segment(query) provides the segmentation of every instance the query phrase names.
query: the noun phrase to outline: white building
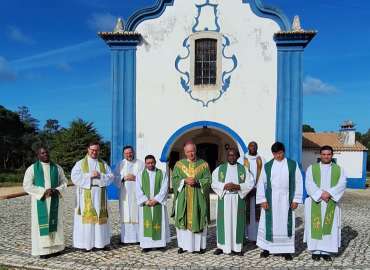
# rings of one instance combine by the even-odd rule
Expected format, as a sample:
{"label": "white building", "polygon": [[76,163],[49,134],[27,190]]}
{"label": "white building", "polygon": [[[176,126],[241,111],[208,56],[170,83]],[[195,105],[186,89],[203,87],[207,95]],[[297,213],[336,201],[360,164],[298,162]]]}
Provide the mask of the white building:
{"label": "white building", "polygon": [[342,167],[347,175],[347,187],[352,188],[365,188],[366,180],[366,175],[367,153],[368,149],[358,141],[355,141],[355,131],[354,124],[350,121],[345,121],[341,126],[340,132],[335,132],[313,133],[314,132],[303,133],[303,147],[302,166],[305,171],[309,165],[318,161],[320,153],[319,152],[320,147],[327,145],[332,146],[334,150],[334,155],[333,157],[337,164]]}
{"label": "white building", "polygon": [[212,170],[225,159],[225,149],[231,146],[237,147],[242,155],[247,152],[247,143],[253,140],[258,142],[260,153],[267,158],[271,156],[270,149],[272,143],[278,140],[285,144],[288,157],[301,161],[302,129],[302,66],[303,50],[315,35],[315,31],[303,31],[297,16],[292,24],[280,10],[265,6],[258,0],[158,0],[156,6],[138,11],[129,18],[126,23],[119,21],[113,32],[98,33],[111,49],[112,59],[113,112],[112,139],[112,163],[116,164],[121,158],[122,146],[133,145],[136,149],[138,158],[142,159],[148,154],[153,154],[161,161],[160,168],[172,167],[177,160],[183,157],[182,146],[185,141],[191,139],[197,144],[200,157],[208,161]]}

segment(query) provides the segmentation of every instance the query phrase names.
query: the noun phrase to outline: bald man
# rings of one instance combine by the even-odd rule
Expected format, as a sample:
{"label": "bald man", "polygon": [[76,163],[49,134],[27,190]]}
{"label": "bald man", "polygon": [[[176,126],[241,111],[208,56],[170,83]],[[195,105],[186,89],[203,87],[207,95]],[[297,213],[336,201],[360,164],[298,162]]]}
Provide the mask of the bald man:
{"label": "bald man", "polygon": [[179,246],[178,253],[180,254],[186,251],[198,253],[204,253],[206,248],[207,222],[207,213],[208,213],[206,196],[211,184],[211,176],[208,164],[203,160],[196,157],[196,145],[191,141],[184,144],[184,151],[186,158],[181,160],[176,163],[173,172],[172,178],[174,194],[174,205],[172,215],[175,219],[175,225],[177,233],[178,245]]}

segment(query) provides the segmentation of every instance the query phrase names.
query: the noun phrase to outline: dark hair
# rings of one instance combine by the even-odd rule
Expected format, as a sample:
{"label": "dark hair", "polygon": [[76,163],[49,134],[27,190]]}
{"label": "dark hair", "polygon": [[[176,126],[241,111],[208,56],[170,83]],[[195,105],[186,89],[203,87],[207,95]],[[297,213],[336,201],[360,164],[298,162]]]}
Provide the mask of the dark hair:
{"label": "dark hair", "polygon": [[148,155],[145,157],[145,161],[149,159],[154,159],[152,160],[156,161],[155,157],[152,155]]}
{"label": "dark hair", "polygon": [[226,153],[229,154],[230,150],[231,152],[235,152],[234,153],[238,159],[240,157],[239,150],[233,147],[229,147],[231,148],[227,149]]}
{"label": "dark hair", "polygon": [[258,148],[258,144],[254,141],[250,141],[252,142],[249,142],[248,146],[252,144],[257,148]]}
{"label": "dark hair", "polygon": [[128,149],[132,149],[130,150],[134,151],[133,147],[130,145],[126,145],[125,147],[124,145],[122,152],[123,152]]}
{"label": "dark hair", "polygon": [[44,150],[49,151],[47,147],[44,145],[38,145],[35,150],[35,153],[38,154],[41,149],[46,149]]}
{"label": "dark hair", "polygon": [[88,147],[92,146],[97,145],[100,147],[100,142],[96,140],[92,140],[94,141],[90,141],[88,145]]}
{"label": "dark hair", "polygon": [[279,142],[275,142],[271,147],[271,149],[272,153],[276,153],[280,151],[286,152],[285,151],[285,147],[283,143]]}
{"label": "dark hair", "polygon": [[321,152],[327,150],[331,151],[332,155],[333,153],[334,152],[332,147],[328,145],[325,145],[321,147],[320,150],[320,155],[321,153]]}

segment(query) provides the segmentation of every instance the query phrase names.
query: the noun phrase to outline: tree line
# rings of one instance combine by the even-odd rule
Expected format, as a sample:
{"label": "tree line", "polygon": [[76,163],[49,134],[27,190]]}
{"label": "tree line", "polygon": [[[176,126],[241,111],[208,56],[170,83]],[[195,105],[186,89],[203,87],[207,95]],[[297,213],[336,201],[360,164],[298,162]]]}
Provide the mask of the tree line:
{"label": "tree line", "polygon": [[86,148],[89,142],[93,140],[98,140],[101,144],[101,157],[109,163],[110,154],[110,143],[104,140],[94,127],[93,123],[78,119],[72,121],[68,127],[61,127],[58,120],[54,119],[48,119],[40,129],[40,121],[32,117],[29,108],[25,106],[20,106],[17,111],[12,111],[0,105],[0,171],[23,170],[35,161],[35,150],[40,146],[46,146],[50,151],[51,159],[60,165],[69,173],[75,162],[83,157],[86,153]]}

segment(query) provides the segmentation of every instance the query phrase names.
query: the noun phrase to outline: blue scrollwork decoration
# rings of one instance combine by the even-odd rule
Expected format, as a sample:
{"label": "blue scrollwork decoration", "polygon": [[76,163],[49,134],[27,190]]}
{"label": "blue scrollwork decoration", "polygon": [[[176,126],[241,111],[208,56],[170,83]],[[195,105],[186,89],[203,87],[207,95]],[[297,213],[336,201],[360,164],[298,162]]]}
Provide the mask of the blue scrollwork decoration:
{"label": "blue scrollwork decoration", "polygon": [[[190,51],[189,36],[184,39],[182,46],[185,50],[185,54],[176,56],[175,67],[177,71],[181,74],[180,81],[181,86],[187,94],[189,94],[190,98],[197,102],[201,103],[203,107],[208,107],[209,103],[214,103],[221,98],[224,93],[229,89],[231,82],[231,76],[232,72],[236,69],[238,64],[237,58],[234,53],[229,57],[226,52],[228,47],[230,46],[230,39],[224,34],[222,34],[223,41],[221,47],[222,45],[222,58],[225,60],[231,61],[232,67],[228,70],[222,70],[221,81],[222,82],[221,89],[219,89],[215,92],[215,96],[212,98],[207,100],[203,100],[195,96],[191,88],[190,81],[190,71],[180,70],[180,62],[185,61],[190,61]],[[205,0],[205,4],[195,5],[197,9],[197,14],[195,18],[195,22],[192,28],[192,33],[203,32],[214,32],[221,33],[221,28],[218,19],[217,11],[218,5],[210,3],[210,0]],[[203,29],[199,30],[198,29],[200,22],[200,18],[202,11],[204,7],[209,7],[213,8],[214,20],[214,25],[211,27],[208,26]]]}

